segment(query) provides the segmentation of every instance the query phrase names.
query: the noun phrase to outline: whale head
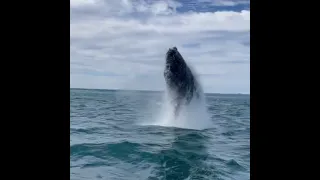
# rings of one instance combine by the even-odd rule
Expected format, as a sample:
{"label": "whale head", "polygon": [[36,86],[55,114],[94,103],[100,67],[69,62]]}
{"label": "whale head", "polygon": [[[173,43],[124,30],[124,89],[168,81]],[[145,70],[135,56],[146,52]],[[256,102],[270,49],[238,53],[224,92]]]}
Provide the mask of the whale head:
{"label": "whale head", "polygon": [[170,87],[177,87],[182,85],[180,84],[185,84],[185,83],[187,79],[186,75],[187,67],[186,63],[176,47],[172,47],[171,49],[170,47],[166,54],[166,63],[164,74],[165,79],[167,83]]}
{"label": "whale head", "polygon": [[171,49],[170,47],[166,54],[166,63],[174,63],[174,62],[176,63],[180,61],[180,57],[181,57],[180,53],[179,53],[177,48],[176,47],[172,47]]}
{"label": "whale head", "polygon": [[166,65],[172,73],[179,73],[180,70],[185,69],[183,68],[187,65],[186,64],[182,56],[179,52],[176,46],[171,48],[170,47],[166,54]]}

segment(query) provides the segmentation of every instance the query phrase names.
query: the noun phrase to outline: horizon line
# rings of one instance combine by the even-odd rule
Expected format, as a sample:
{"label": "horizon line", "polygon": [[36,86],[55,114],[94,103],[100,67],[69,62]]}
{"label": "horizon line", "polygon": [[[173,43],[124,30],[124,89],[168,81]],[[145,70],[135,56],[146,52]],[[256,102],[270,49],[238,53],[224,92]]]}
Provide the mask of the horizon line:
{"label": "horizon line", "polygon": [[[70,89],[85,90],[98,90],[115,91],[134,91],[151,92],[164,92],[164,90],[147,90],[131,89],[104,89],[98,88],[100,89],[94,88],[71,88],[70,86]],[[214,94],[231,95],[249,95],[250,97],[250,93],[226,93],[210,92],[204,92],[204,94]]]}

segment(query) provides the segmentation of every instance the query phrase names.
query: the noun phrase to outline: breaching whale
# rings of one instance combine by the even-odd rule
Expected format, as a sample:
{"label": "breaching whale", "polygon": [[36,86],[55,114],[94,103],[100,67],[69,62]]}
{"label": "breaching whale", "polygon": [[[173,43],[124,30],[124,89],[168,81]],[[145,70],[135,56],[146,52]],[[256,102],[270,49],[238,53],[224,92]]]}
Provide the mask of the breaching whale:
{"label": "breaching whale", "polygon": [[173,47],[168,50],[166,54],[166,58],[164,74],[167,90],[169,93],[169,97],[174,107],[175,116],[177,117],[182,105],[188,105],[191,101],[191,100],[195,98],[200,99],[200,94],[201,88],[197,80],[191,70],[188,66],[186,62],[176,47]]}

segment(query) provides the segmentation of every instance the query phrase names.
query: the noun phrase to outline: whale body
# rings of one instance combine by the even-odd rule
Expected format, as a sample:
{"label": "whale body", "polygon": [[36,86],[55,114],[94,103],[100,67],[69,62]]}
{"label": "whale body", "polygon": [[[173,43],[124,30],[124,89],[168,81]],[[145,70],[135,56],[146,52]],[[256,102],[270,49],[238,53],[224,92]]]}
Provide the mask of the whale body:
{"label": "whale body", "polygon": [[176,47],[173,47],[168,50],[166,54],[166,58],[164,74],[167,90],[169,93],[171,101],[175,109],[174,110],[175,116],[177,116],[180,110],[182,105],[188,105],[194,98],[199,99],[200,95],[201,88],[197,80],[191,70],[182,56]]}

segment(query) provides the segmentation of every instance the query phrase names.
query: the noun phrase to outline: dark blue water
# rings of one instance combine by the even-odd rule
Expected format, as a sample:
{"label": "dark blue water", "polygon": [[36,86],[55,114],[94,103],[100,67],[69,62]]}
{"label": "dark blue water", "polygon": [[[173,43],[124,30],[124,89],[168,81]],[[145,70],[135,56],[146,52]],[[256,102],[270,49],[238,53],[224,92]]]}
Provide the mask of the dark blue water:
{"label": "dark blue water", "polygon": [[[155,92],[123,91],[90,90],[70,89],[71,126],[70,133],[71,138],[70,145],[70,179],[75,180],[91,180],[95,179],[116,180],[156,180],[208,179],[212,180],[219,179],[249,179],[250,169],[250,95],[232,95],[206,94],[208,109],[212,122],[216,125],[212,129],[198,130],[186,129],[175,127],[153,126],[143,126],[136,123],[141,119],[151,119],[153,113],[158,107],[161,102],[162,94]],[[200,122],[202,119],[194,119]]]}

